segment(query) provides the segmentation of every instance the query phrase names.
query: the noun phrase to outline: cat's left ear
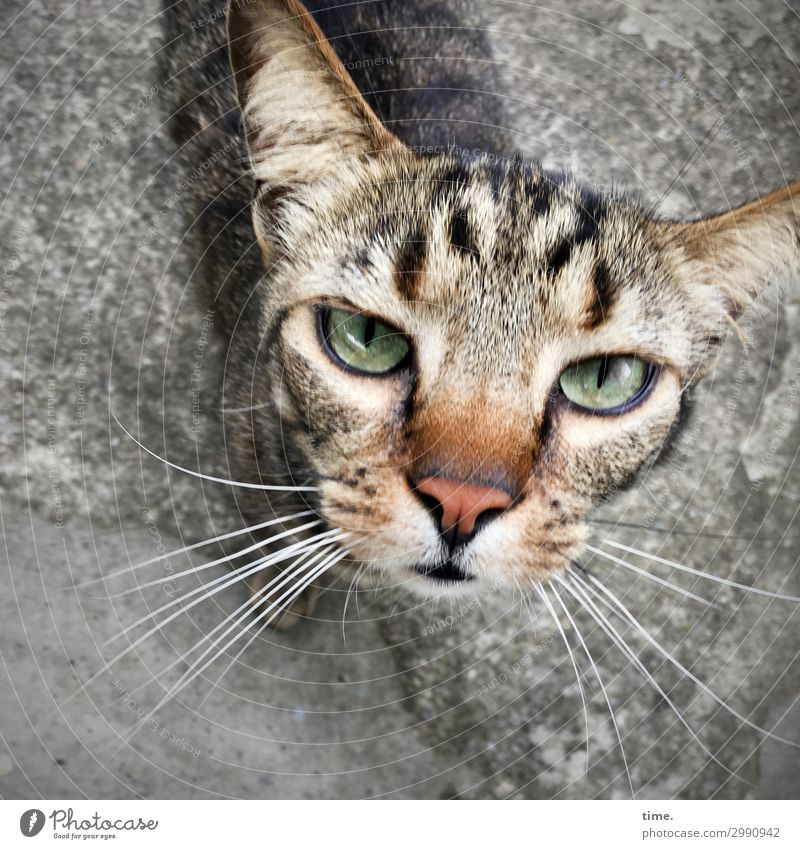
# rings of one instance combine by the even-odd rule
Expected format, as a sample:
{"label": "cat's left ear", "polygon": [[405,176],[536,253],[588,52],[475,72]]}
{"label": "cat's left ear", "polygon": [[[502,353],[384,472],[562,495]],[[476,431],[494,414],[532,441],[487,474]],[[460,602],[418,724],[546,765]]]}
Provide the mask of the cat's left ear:
{"label": "cat's left ear", "polygon": [[685,278],[694,289],[699,284],[707,295],[711,295],[732,318],[736,318],[751,305],[770,282],[783,282],[800,277],[800,180],[786,187],[724,214],[686,224],[669,225],[680,252]]}
{"label": "cat's left ear", "polygon": [[256,179],[262,186],[284,193],[347,166],[350,158],[374,153],[402,144],[383,125],[366,102],[312,16],[298,0],[230,0],[228,11],[229,50],[252,163]]}

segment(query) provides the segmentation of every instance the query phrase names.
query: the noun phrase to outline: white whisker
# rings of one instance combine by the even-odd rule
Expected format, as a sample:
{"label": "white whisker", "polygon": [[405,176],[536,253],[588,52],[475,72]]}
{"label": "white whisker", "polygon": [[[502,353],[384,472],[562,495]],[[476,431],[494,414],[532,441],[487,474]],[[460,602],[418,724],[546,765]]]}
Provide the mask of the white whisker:
{"label": "white whisker", "polygon": [[560,634],[570,659],[575,675],[579,690],[582,705],[585,729],[586,743],[586,754],[585,773],[588,773],[590,765],[590,732],[587,705],[582,681],[577,663],[571,646],[566,636],[565,632],[553,606],[552,605],[544,587],[540,583],[535,583],[534,587],[544,602],[554,621]]}
{"label": "white whisker", "polygon": [[627,562],[609,553],[590,545],[586,545],[586,549],[609,561],[622,566],[656,583],[694,600],[709,608],[718,608],[718,605],[706,599],[667,581]]}
{"label": "white whisker", "polygon": [[[212,664],[235,642],[247,632],[247,628],[237,634],[222,648],[217,652],[198,669],[197,666],[239,622],[232,625],[199,657],[194,661],[192,665],[157,704],[132,730],[126,739],[130,739],[139,729],[145,725],[152,716],[201,674],[206,668]],[[277,609],[272,618],[266,621],[265,626],[282,611],[317,577],[329,568],[328,559],[303,577],[298,587],[293,587],[276,600],[263,612],[255,619],[253,624],[269,614],[289,596],[291,597],[284,606]],[[273,592],[295,576],[289,575]],[[339,557],[345,557],[343,552]]]}
{"label": "white whisker", "polygon": [[[153,681],[157,680],[175,666],[185,661],[188,656],[209,640],[222,628],[235,617],[239,615],[246,609],[254,609],[273,593],[266,593],[271,587],[291,574],[298,574],[310,564],[304,563],[301,568],[298,568],[303,560],[313,553],[314,549],[306,550],[289,566],[282,570],[273,578],[257,593],[253,594],[231,614],[225,618],[206,634],[191,648],[169,664],[143,684],[136,687],[131,692],[135,692]],[[325,544],[330,544],[331,540],[327,539]],[[326,549],[322,550],[323,557]]]}
{"label": "white whisker", "polygon": [[158,455],[140,442],[124,427],[113,411],[112,417],[125,434],[139,447],[147,453],[164,464],[176,470],[207,481],[238,487],[268,491],[298,492],[303,491],[318,491],[320,487],[306,486],[285,486],[258,484],[238,481],[208,475],[180,466]]}
{"label": "white whisker", "polygon": [[589,597],[586,591],[596,594],[575,571],[570,570],[571,580],[563,583],[568,592],[579,601],[606,634],[629,660],[646,680],[652,685],[701,749],[709,758],[726,772],[736,776],[736,772],[727,767],[702,741],[676,706],[637,655]]}
{"label": "white whisker", "polygon": [[[220,591],[254,573],[273,564],[292,557],[299,550],[310,544],[314,547],[325,544],[328,537],[337,532],[331,529],[307,540],[301,540],[286,547],[279,552],[259,558],[209,581],[160,607],[128,626],[116,635],[108,639],[104,645],[108,645],[121,638],[134,629],[163,612],[179,604],[180,609],[157,625],[147,634],[152,633],[185,611],[190,609]],[[183,602],[200,593],[204,594],[185,606]],[[209,587],[215,587],[213,593],[208,592]]]}
{"label": "white whisker", "polygon": [[[618,742],[631,794],[632,798],[636,797],[629,766],[622,741],[622,737],[611,702],[595,662],[573,618],[555,585],[553,585],[553,590],[559,603],[572,626],[592,668],[605,700]],[[556,579],[560,584],[565,585],[565,581],[560,575],[556,575]]]}
{"label": "white whisker", "polygon": [[661,646],[637,620],[620,600],[591,575],[587,575],[590,581],[606,596],[611,600],[611,604],[604,602],[618,616],[629,622],[658,652],[698,686],[705,693],[742,723],[756,731],[772,739],[793,747],[800,748],[800,743],[780,736],[760,726],[753,722],[730,705],[715,693],[703,682],[682,664],[669,652]]}
{"label": "white whisker", "polygon": [[[312,550],[333,541],[331,535],[337,533],[337,529],[333,529],[308,540],[297,542],[275,554],[256,560],[199,587],[189,593],[162,606],[126,628],[118,634],[106,641],[103,645],[109,645],[136,627],[143,624],[165,610],[181,603],[191,596],[206,590],[206,594],[181,607],[169,616],[156,624],[115,656],[63,700],[64,705],[95,681],[115,663],[139,646],[142,642],[179,616],[224,589],[263,569],[294,556],[306,544]],[[207,592],[209,586],[217,586],[212,593]]]}
{"label": "white whisker", "polygon": [[[131,728],[125,736],[121,745],[128,743],[132,738],[150,719],[162,706],[166,704],[182,690],[198,677],[207,666],[212,663],[223,653],[225,649],[219,651],[200,669],[193,675],[191,674],[195,668],[196,664],[211,651],[225,635],[215,641],[211,647],[193,663],[189,670],[181,676],[177,683],[170,688],[166,694],[150,712]],[[224,633],[229,633],[231,629],[236,627],[237,622]],[[284,583],[292,577],[284,575]],[[225,622],[230,621],[231,617],[226,617]],[[190,649],[187,655],[194,650]],[[234,639],[238,639],[238,634]]]}
{"label": "white whisker", "polygon": [[283,517],[280,517],[218,536],[213,537],[157,556],[139,563],[83,583],[73,585],[70,589],[79,589],[123,575],[131,573],[145,567],[169,558],[178,556],[198,548],[248,533],[254,532],[273,525],[314,514],[310,509]]}
{"label": "white whisker", "polygon": [[529,619],[529,623],[532,627],[532,607],[529,603],[528,599],[522,588],[516,575],[512,575],[514,586],[512,589],[512,597],[510,610],[513,610],[517,605],[514,589],[520,593],[520,602],[517,623],[517,630],[521,631],[522,627],[521,623],[522,619],[523,611],[527,611]]}
{"label": "white whisker", "polygon": [[700,570],[630,547],[609,539],[604,539],[603,543],[625,551],[705,579],[748,592],[768,597],[796,603],[800,603],[800,597],[782,593],[769,591],[743,584]]}
{"label": "white whisker", "polygon": [[[342,616],[342,632],[344,644],[346,645],[346,630],[345,626],[347,609],[350,596],[357,581],[362,571],[366,565],[362,563],[357,569],[349,585],[346,596]],[[360,617],[360,611],[357,604],[357,611]],[[356,597],[356,605],[357,603],[357,595]]]}
{"label": "white whisker", "polygon": [[266,546],[292,535],[319,526],[323,520],[316,519],[311,522],[292,528],[287,529],[267,539],[258,541],[232,554],[224,556],[199,566],[195,566],[177,573],[172,573],[135,586],[135,587],[109,595],[109,598],[116,598],[126,596],[163,583],[170,583],[177,579],[204,571],[221,564],[235,560]]}
{"label": "white whisker", "polygon": [[[213,684],[209,691],[198,706],[198,711],[203,706],[213,691],[231,668],[262,631],[281,611],[279,610],[259,628],[255,631],[251,637],[231,660]],[[347,551],[337,552],[329,548],[319,553],[313,558],[303,565],[302,569],[308,568],[317,560],[321,557],[325,557],[329,558],[321,566],[325,566],[330,563],[330,568],[346,556]],[[261,615],[258,615],[243,632],[245,632],[258,622]],[[303,591],[301,590],[281,609],[283,610],[287,609],[291,602]],[[302,585],[304,590],[314,578],[313,576],[310,582],[303,579]],[[222,654],[227,650],[227,645],[219,654],[218,656]],[[275,605],[271,605],[267,612],[273,609]],[[315,577],[322,574],[322,572],[317,572]],[[237,634],[236,641],[241,637]],[[342,556],[336,557],[337,553]]]}
{"label": "white whisker", "polygon": [[218,409],[224,415],[255,411],[275,406],[275,402],[270,400],[259,404],[241,407],[224,407]]}
{"label": "white whisker", "polygon": [[528,593],[525,593],[516,575],[512,576],[516,587],[520,593],[522,604],[528,612],[529,622],[532,629],[534,639],[537,640],[537,634],[535,624],[536,613],[533,606],[529,601]]}

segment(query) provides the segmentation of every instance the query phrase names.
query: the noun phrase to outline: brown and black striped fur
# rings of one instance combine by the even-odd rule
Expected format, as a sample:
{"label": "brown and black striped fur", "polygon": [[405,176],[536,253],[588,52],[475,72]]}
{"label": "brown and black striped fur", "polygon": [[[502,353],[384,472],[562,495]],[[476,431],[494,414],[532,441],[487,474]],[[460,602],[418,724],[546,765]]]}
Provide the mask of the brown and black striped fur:
{"label": "brown and black striped fur", "polygon": [[[187,205],[195,227],[202,282],[226,318],[231,360],[227,406],[257,409],[232,416],[231,467],[246,480],[316,480],[315,508],[329,525],[348,529],[353,562],[369,564],[390,583],[404,582],[424,593],[473,590],[484,581],[509,583],[545,579],[581,553],[590,511],[655,458],[677,426],[686,391],[707,371],[730,324],[772,278],[796,274],[798,266],[797,184],[717,218],[686,224],[659,220],[638,204],[598,194],[566,175],[547,172],[507,152],[487,43],[473,3],[359,3],[331,10],[332,3],[315,3],[316,22],[296,0],[239,0],[231,5],[227,35],[222,18],[198,28],[220,0],[188,0],[166,10],[165,74],[171,79],[173,134],[189,167],[214,159]],[[513,494],[514,506],[480,533],[459,556],[459,566],[478,580],[445,588],[421,576],[415,567],[442,561],[441,540],[409,481],[440,472],[460,480],[502,486]],[[414,342],[413,364],[388,378],[359,377],[337,368],[320,348],[314,306],[351,305],[402,329]],[[554,391],[563,368],[594,355],[635,353],[657,366],[658,378],[646,399],[626,413],[606,417],[578,412]],[[256,519],[277,505],[258,496],[244,507]],[[445,57],[429,65],[409,60],[412,55]]]}

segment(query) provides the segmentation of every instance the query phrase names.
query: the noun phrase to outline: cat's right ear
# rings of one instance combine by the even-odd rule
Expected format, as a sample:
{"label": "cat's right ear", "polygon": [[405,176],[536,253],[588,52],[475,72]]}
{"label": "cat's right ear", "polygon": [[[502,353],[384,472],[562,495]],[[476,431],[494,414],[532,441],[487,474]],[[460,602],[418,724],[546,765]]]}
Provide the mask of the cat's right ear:
{"label": "cat's right ear", "polygon": [[364,99],[311,15],[298,0],[230,0],[228,8],[228,29],[230,58],[255,178],[260,185],[281,194],[290,193],[293,187],[313,182],[320,177],[346,167],[351,158],[376,153],[401,143],[381,123]]}
{"label": "cat's right ear", "polygon": [[678,241],[690,284],[696,293],[704,293],[735,319],[752,304],[770,282],[796,279],[800,274],[800,180],[754,201],[722,214],[685,224],[669,225]]}

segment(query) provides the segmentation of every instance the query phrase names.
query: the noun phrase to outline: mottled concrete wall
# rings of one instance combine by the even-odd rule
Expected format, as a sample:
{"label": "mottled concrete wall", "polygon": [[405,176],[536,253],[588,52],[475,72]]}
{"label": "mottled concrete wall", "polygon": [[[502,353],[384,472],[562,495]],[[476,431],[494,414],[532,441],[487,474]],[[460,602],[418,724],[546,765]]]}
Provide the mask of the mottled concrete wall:
{"label": "mottled concrete wall", "polygon": [[[588,773],[580,692],[560,634],[539,602],[534,624],[521,601],[487,594],[469,609],[439,610],[361,593],[341,624],[344,591],[328,593],[313,626],[259,640],[217,688],[215,674],[191,688],[127,744],[123,736],[164,691],[148,681],[242,602],[236,587],[182,617],[80,692],[77,684],[114,655],[101,642],[171,597],[168,593],[105,598],[100,587],[75,593],[68,586],[236,526],[236,504],[228,490],[171,472],[141,453],[110,420],[111,407],[150,446],[180,463],[220,469],[216,388],[224,351],[211,333],[197,378],[192,376],[204,338],[204,309],[189,293],[191,263],[181,246],[180,175],[163,132],[152,56],[158,48],[157,3],[19,2],[6,3],[0,57],[9,79],[0,89],[5,138],[0,153],[5,195],[0,212],[4,245],[0,335],[0,433],[3,537],[2,648],[0,792],[4,796],[429,796],[625,796],[631,793],[605,697],[564,616],[565,628],[584,674],[590,737]],[[577,168],[600,182],[635,186],[673,215],[718,211],[800,176],[797,3],[612,3],[588,0],[552,9],[507,2],[489,3],[511,118],[521,150]],[[606,515],[647,529],[598,526],[598,541],[604,537],[747,584],[798,595],[800,355],[797,345],[798,289],[796,280],[782,299],[771,295],[747,328],[750,345],[730,338],[717,369],[697,394],[694,418],[668,461],[606,510]],[[575,623],[591,651],[618,724],[634,788],[643,796],[798,796],[796,752],[746,726],[665,660],[653,644],[615,621],[663,692],[646,682],[587,614],[575,613]],[[743,717],[800,740],[798,637],[793,605],[716,584],[615,550],[635,566],[716,602],[711,610],[646,577],[597,557],[587,563],[663,646]],[[193,390],[208,412],[193,431]],[[186,555],[169,561],[174,573],[188,566]],[[173,682],[185,667],[178,663],[163,679]]]}

